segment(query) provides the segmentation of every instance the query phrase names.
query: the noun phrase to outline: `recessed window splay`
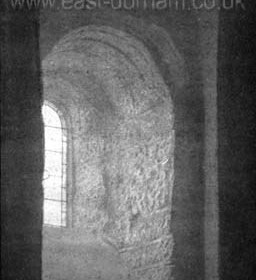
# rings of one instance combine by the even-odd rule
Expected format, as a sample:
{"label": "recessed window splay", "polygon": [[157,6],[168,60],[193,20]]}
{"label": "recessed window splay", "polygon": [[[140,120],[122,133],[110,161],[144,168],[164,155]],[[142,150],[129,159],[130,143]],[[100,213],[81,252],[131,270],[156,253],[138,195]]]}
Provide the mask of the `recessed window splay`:
{"label": "recessed window splay", "polygon": [[43,179],[44,199],[44,207],[43,211],[44,217],[44,224],[50,226],[65,227],[67,224],[67,201],[66,174],[67,164],[66,160],[67,148],[67,133],[64,121],[61,117],[60,113],[51,103],[45,103],[42,108],[43,119],[44,123],[45,162]]}

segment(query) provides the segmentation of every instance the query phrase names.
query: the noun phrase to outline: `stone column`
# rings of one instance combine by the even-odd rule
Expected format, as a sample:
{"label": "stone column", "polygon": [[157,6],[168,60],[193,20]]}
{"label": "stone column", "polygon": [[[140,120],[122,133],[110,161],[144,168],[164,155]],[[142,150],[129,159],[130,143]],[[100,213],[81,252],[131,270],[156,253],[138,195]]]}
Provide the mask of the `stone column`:
{"label": "stone column", "polygon": [[217,125],[217,62],[218,40],[218,25],[219,13],[217,9],[211,10],[213,11],[203,10],[198,14],[198,18],[201,37],[200,37],[202,53],[201,58],[201,64],[203,85],[204,103],[205,110],[204,115],[205,119],[204,136],[204,176],[205,180],[204,225],[204,237],[205,259],[205,280],[215,280],[219,279],[218,271],[219,261],[219,222],[218,191],[217,149],[218,145]]}

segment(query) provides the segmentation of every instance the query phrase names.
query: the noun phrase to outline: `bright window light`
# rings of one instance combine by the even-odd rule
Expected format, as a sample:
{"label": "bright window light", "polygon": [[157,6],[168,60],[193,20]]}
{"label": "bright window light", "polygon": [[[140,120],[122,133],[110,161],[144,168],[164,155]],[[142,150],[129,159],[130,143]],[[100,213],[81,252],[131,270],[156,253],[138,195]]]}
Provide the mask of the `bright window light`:
{"label": "bright window light", "polygon": [[67,202],[66,179],[66,170],[67,166],[66,159],[67,147],[66,130],[65,125],[57,109],[52,105],[48,103],[45,103],[42,108],[42,112],[44,124],[45,161],[43,181],[44,195],[44,224],[59,227],[65,227],[67,224]]}

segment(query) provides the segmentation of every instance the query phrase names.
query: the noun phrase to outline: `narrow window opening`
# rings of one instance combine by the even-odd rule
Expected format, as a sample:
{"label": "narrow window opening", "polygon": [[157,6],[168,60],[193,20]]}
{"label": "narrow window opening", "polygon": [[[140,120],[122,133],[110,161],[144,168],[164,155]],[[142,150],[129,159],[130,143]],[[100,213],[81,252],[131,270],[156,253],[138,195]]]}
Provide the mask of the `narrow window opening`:
{"label": "narrow window opening", "polygon": [[44,125],[44,139],[45,147],[44,145],[45,161],[43,182],[44,196],[44,206],[43,211],[44,221],[44,225],[63,227],[67,227],[67,189],[66,185],[67,157],[67,132],[65,123],[59,111],[51,104],[47,102],[43,105],[42,110]]}

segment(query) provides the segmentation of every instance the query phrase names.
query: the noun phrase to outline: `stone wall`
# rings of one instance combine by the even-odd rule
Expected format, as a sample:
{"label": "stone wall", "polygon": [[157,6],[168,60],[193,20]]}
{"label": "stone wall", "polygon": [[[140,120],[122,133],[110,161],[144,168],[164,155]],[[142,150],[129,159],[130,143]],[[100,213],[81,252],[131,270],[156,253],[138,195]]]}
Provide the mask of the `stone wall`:
{"label": "stone wall", "polygon": [[[41,100],[40,87],[37,17],[33,13],[26,11],[11,13],[1,8],[2,38],[1,45],[1,92],[3,90],[1,144],[1,168],[3,176],[1,183],[1,240],[2,268],[1,275],[5,279],[40,279],[41,271],[41,258],[42,168],[42,121],[40,115]],[[255,122],[253,118],[254,107],[252,105],[255,94],[254,87],[253,37],[252,20],[254,16],[251,3],[246,12],[242,11],[237,14],[224,13],[220,20],[219,79],[218,118],[219,124],[219,151],[218,149],[220,180],[220,264],[220,274],[226,279],[243,278],[254,279],[252,258],[255,252],[253,245],[255,228],[253,224],[254,213],[253,194],[253,164],[255,160],[253,131]],[[172,215],[164,216],[172,218],[163,223],[169,224],[173,233],[174,249],[172,256],[174,265],[174,279],[203,279],[203,234],[202,230],[203,178],[201,169],[203,112],[202,88],[206,82],[207,76],[202,79],[201,73],[199,40],[203,41],[197,29],[200,18],[191,12],[178,15],[169,11],[158,13],[145,13],[137,11],[133,14],[138,18],[159,24],[170,34],[184,57],[188,73],[189,81],[186,87],[180,92],[175,93],[173,100],[175,111],[175,137],[174,168],[175,174],[172,204]],[[71,30],[88,24],[93,21],[89,14],[70,12],[66,13],[45,11],[41,32],[41,49],[43,58],[63,35]],[[132,247],[125,247],[118,251],[129,259],[129,255],[138,255],[137,261],[130,265],[136,267],[149,262],[144,257],[155,245],[157,252],[163,252],[159,240],[141,247],[136,246],[137,254]],[[169,278],[170,268],[165,266],[155,268],[151,266],[147,270],[134,268],[134,276],[148,279],[162,275],[164,279]],[[152,44],[150,48],[159,67],[166,83],[170,89],[169,76],[165,63],[159,64],[160,52],[156,51]],[[116,255],[112,251],[113,246],[100,252],[102,244],[94,241],[94,249],[99,248],[97,255],[104,255],[104,260],[113,254],[113,263],[120,268]],[[109,18],[95,17],[97,23],[106,23],[122,29],[125,25],[111,13]],[[71,233],[79,246],[82,240],[91,240],[85,235]],[[70,235],[66,240],[63,231],[60,236],[53,232],[53,236],[65,239],[63,246],[69,248]],[[68,98],[70,112],[78,116],[75,105]],[[86,252],[74,256],[79,267],[83,267],[84,263],[78,262]],[[66,89],[73,89],[65,78],[58,77],[62,84],[67,84]],[[146,45],[150,45],[141,32],[138,36]],[[172,251],[172,245],[164,245],[168,252]],[[65,111],[64,103],[60,99],[58,104]],[[152,263],[158,262],[152,253]],[[50,236],[48,245],[53,249]],[[79,128],[79,118],[75,117],[78,122],[75,127]],[[136,28],[127,28],[132,33]],[[102,276],[97,272],[94,278]],[[144,25],[141,30],[147,30]]]}
{"label": "stone wall", "polygon": [[[126,259],[125,252],[137,246],[135,234],[122,239],[127,243],[118,242],[118,233],[112,238],[112,221],[117,219],[111,215],[118,206],[118,199],[108,200],[115,195],[105,195],[105,188],[110,180],[108,177],[111,171],[116,176],[114,185],[121,181],[113,170],[104,169],[106,157],[97,151],[94,157],[94,147],[89,155],[92,160],[89,165],[82,162],[84,158],[80,152],[92,142],[103,143],[113,149],[112,141],[119,141],[125,127],[132,127],[134,123],[128,124],[127,120],[135,118],[138,127],[149,127],[153,124],[158,127],[162,124],[169,124],[167,133],[163,138],[156,130],[152,135],[145,132],[145,139],[157,138],[163,140],[173,136],[173,130],[175,130],[175,145],[173,161],[169,159],[161,169],[156,168],[156,163],[150,161],[150,157],[146,155],[142,164],[161,173],[161,177],[154,180],[169,180],[174,184],[160,194],[165,197],[167,193],[172,194],[172,204],[165,208],[161,205],[151,205],[142,210],[143,218],[132,208],[127,211],[133,214],[124,218],[124,233],[130,228],[136,233],[143,230],[148,239],[138,252],[145,269],[153,275],[152,268],[144,257],[146,248],[158,242],[161,233],[163,239],[174,240],[175,245],[173,251],[174,273],[175,277],[181,279],[202,277],[203,257],[203,249],[202,245],[203,235],[202,227],[203,223],[202,144],[203,112],[200,72],[198,49],[197,17],[193,14],[176,15],[163,12],[159,14],[138,12],[138,14],[116,13],[112,11],[88,13],[73,11],[43,11],[41,25],[41,57],[45,62],[51,50],[63,36],[74,30],[87,25],[107,26],[119,31],[119,35],[126,32],[138,42],[124,47],[129,62],[119,56],[109,61],[100,42],[91,46],[100,54],[86,54],[87,60],[75,51],[70,51],[64,60],[66,49],[61,56],[58,51],[51,54],[57,57],[52,60],[55,65],[48,63],[43,75],[45,95],[66,113],[74,139],[69,156],[74,167],[69,183],[72,187],[69,194],[70,200],[87,196],[91,198],[95,193],[84,194],[84,174],[89,173],[86,178],[96,178],[98,197],[88,209],[96,208],[104,222],[96,227],[92,224],[87,230],[96,234],[106,232],[111,241]],[[73,225],[88,227],[90,224],[85,210],[87,206],[82,198],[70,211]],[[102,127],[111,127],[113,132],[117,127],[116,136],[112,139],[108,139]],[[121,158],[122,151],[118,149],[109,159],[114,167],[117,159]],[[167,231],[153,231],[160,225],[156,222],[155,226],[147,230],[148,225],[158,220],[158,214],[161,218],[160,227]],[[105,61],[105,69],[95,68],[95,62],[88,60],[93,56],[100,61],[96,66]],[[175,117],[175,121],[166,114],[162,103],[173,104],[168,110]],[[138,146],[143,152],[155,148],[144,145],[142,140]],[[133,111],[129,105],[122,107],[124,111],[118,111],[115,104],[133,104]],[[122,71],[117,67],[111,67],[115,72],[107,70],[107,65],[122,65]],[[142,201],[149,201],[156,194],[153,190],[148,197],[144,197]],[[149,175],[144,173],[135,180],[147,180]],[[164,167],[174,166],[175,177]],[[112,92],[121,93],[129,92],[129,95],[120,94],[122,100],[114,99],[120,96]],[[136,54],[134,50],[139,50],[141,44],[146,48]],[[164,276],[166,266],[159,267]],[[173,261],[161,263],[169,265],[168,272]],[[145,112],[151,107],[157,109],[149,111],[149,115]],[[133,98],[138,93],[141,98],[137,100]],[[153,256],[151,264],[158,263]],[[124,37],[116,43],[126,42]],[[147,54],[150,59],[145,59],[142,54]],[[134,274],[139,273],[134,264]],[[158,92],[161,87],[160,94],[164,99],[159,98]],[[149,84],[153,77],[155,85]],[[130,187],[132,194],[132,182],[128,182]],[[127,142],[134,140],[129,136]],[[123,168],[128,167],[121,161]],[[113,79],[116,83],[107,83]],[[154,74],[150,69],[157,69]],[[165,131],[163,126],[158,131]],[[183,88],[184,80],[188,81]],[[87,62],[79,66],[79,62]],[[87,125],[83,133],[84,123]],[[155,245],[159,251],[161,246]],[[137,208],[142,208],[143,202]],[[146,100],[143,96],[151,97]],[[162,115],[166,116],[162,122]],[[75,214],[81,213],[82,217]],[[148,118],[154,121],[148,122]]]}
{"label": "stone wall", "polygon": [[[145,46],[128,34],[109,27],[88,26],[75,30],[62,39],[45,59],[43,65],[45,98],[67,113],[70,119],[71,151],[73,160],[70,173],[75,178],[70,188],[72,208],[71,221],[73,228],[70,232],[71,239],[73,230],[81,229],[84,235],[92,234],[97,238],[108,239],[117,250],[130,272],[132,279],[141,279],[138,269],[147,271],[147,277],[166,279],[166,269],[171,273],[171,260],[173,239],[170,228],[173,182],[174,182],[174,152],[173,107],[169,91]],[[179,70],[180,61],[172,53],[172,69],[176,69],[176,73],[172,73],[174,88],[180,86],[175,75]],[[158,268],[157,276],[153,271],[153,267]],[[154,255],[149,255],[150,247]]]}
{"label": "stone wall", "polygon": [[1,76],[0,80],[1,100],[1,278],[8,280],[41,280],[41,258],[42,242],[41,238],[42,222],[42,186],[43,164],[43,125],[41,116],[42,92],[40,77],[39,34],[38,26],[39,16],[37,12],[24,9],[14,12],[9,6],[9,1],[1,1],[0,7],[1,29]]}
{"label": "stone wall", "polygon": [[245,4],[246,9],[223,11],[220,15],[219,59],[218,78],[218,120],[219,124],[218,129],[219,140],[218,151],[219,167],[218,165],[219,179],[220,228],[220,275],[221,279],[239,279],[243,278],[250,279],[255,279],[254,267],[255,251],[255,230],[256,226],[255,219],[256,206],[255,201],[255,133],[256,131],[255,120],[255,32],[252,23],[255,19],[255,1],[247,1]]}
{"label": "stone wall", "polygon": [[[162,12],[156,13],[139,11],[135,14],[122,11],[118,12],[109,9],[97,11],[43,11],[41,19],[41,52],[44,60],[46,80],[60,81],[59,85],[67,84],[68,89],[73,97],[68,99],[68,104],[76,103],[79,108],[71,110],[76,116],[73,135],[83,141],[74,141],[74,170],[73,198],[79,202],[74,204],[72,215],[73,226],[84,227],[86,231],[106,235],[122,254],[124,258],[129,258],[127,251],[137,241],[146,237],[145,248],[158,240],[161,236],[174,246],[172,252],[174,267],[170,268],[172,262],[169,255],[162,264],[168,264],[169,268],[162,266],[162,274],[167,268],[177,279],[203,278],[203,222],[204,202],[202,165],[203,161],[203,107],[201,70],[199,60],[200,50],[198,30],[198,19],[195,14]],[[171,139],[174,144],[174,129],[175,131],[175,145],[164,147],[172,156],[164,166],[151,160],[148,151],[157,149],[155,142]],[[136,144],[132,136],[126,137],[123,133],[136,126],[152,147],[141,141]],[[135,252],[141,258],[138,262],[144,263],[150,275],[155,259],[151,264],[144,257],[146,248]],[[124,146],[134,153],[138,149],[142,159],[134,155],[128,156],[121,150]],[[118,194],[125,189],[125,206],[118,205]],[[134,183],[144,190],[152,188],[148,196],[142,192],[134,193]],[[135,173],[130,181],[122,173],[133,169]],[[165,191],[157,193],[153,188],[153,182]],[[157,201],[163,200],[158,206],[152,198],[158,196]],[[61,98],[58,102],[63,103],[68,98]],[[154,178],[154,171],[161,172]],[[167,206],[166,196],[171,203]],[[146,126],[152,133],[146,133]],[[132,164],[124,162],[124,157]],[[128,184],[129,188],[125,188],[123,184]],[[121,54],[115,49],[122,49]],[[141,230],[143,234],[136,236]],[[138,265],[132,264],[136,270]],[[168,110],[172,117],[168,117]],[[160,129],[154,132],[155,127]]]}

